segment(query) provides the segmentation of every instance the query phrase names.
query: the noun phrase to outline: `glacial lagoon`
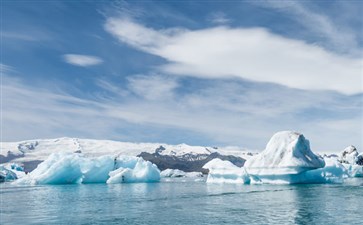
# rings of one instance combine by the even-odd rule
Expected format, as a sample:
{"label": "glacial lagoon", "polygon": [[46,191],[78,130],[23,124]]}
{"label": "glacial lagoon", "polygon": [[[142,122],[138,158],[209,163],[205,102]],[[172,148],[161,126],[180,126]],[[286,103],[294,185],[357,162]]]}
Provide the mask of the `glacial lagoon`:
{"label": "glacial lagoon", "polygon": [[19,186],[8,183],[0,184],[0,224],[125,224],[129,225],[138,224],[194,224],[198,225],[205,224],[324,224],[362,224],[363,218],[362,208],[363,196],[363,179],[355,178],[348,179],[342,184],[316,184],[282,185],[211,184],[205,182],[205,178],[199,180],[184,178],[163,178],[161,182],[155,183],[92,184]]}

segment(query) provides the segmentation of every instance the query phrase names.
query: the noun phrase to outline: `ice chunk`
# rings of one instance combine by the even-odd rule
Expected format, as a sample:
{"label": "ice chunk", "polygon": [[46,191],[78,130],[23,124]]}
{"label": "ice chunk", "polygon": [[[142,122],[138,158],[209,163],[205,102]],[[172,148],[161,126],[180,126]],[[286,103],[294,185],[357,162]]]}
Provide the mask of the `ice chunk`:
{"label": "ice chunk", "polygon": [[261,176],[271,175],[275,176],[277,175],[298,174],[310,170],[324,167],[325,164],[323,159],[316,155],[311,151],[309,142],[302,134],[291,131],[283,131],[275,134],[268,143],[265,150],[259,154],[253,156],[247,160],[244,166],[249,174]]}
{"label": "ice chunk", "polygon": [[345,163],[342,163],[342,164],[346,169],[348,172],[351,178],[352,177],[363,177],[363,166],[355,164],[354,165]]}
{"label": "ice chunk", "polygon": [[181,170],[175,169],[167,169],[163,171],[160,174],[161,177],[169,178],[186,177],[192,178],[199,177],[203,177],[203,174],[200,172],[185,172]]}
{"label": "ice chunk", "polygon": [[18,178],[17,174],[11,169],[5,167],[7,166],[1,165],[0,166],[0,182],[3,182],[10,181],[18,179]]}
{"label": "ice chunk", "polygon": [[344,149],[339,156],[339,161],[342,163],[352,164],[356,164],[357,159],[359,154],[356,148],[352,145]]}
{"label": "ice chunk", "polygon": [[232,162],[222,160],[218,158],[216,158],[206,163],[203,167],[204,169],[208,169],[209,171],[207,179],[207,183],[243,183],[241,184],[249,183],[251,182],[251,178],[243,167],[238,167],[231,163]]}
{"label": "ice chunk", "polygon": [[187,174],[183,171],[178,169],[167,169],[165,170],[164,170],[160,173],[161,177],[185,177],[186,175]]}
{"label": "ice chunk", "polygon": [[340,155],[338,160],[342,163],[354,165],[359,165],[363,166],[363,155],[358,153],[357,149],[353,146],[351,145],[344,149]]}
{"label": "ice chunk", "polygon": [[110,184],[113,183],[124,183],[145,182],[158,182],[160,179],[160,172],[156,165],[155,165],[148,161],[146,161],[141,158],[137,158],[136,164],[135,164],[134,168],[129,168],[121,167],[116,170],[109,173],[110,178],[106,182]]}

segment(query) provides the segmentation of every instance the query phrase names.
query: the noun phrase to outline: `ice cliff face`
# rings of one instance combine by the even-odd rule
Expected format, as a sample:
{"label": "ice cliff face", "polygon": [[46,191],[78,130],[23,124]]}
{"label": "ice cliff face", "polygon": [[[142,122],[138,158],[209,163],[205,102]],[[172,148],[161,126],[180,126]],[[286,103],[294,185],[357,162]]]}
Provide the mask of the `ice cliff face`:
{"label": "ice cliff face", "polygon": [[249,174],[258,175],[267,175],[290,174],[298,174],[305,171],[321,168],[325,166],[324,160],[320,157],[316,155],[311,151],[309,142],[302,134],[291,131],[283,131],[275,134],[268,143],[265,150],[259,154],[252,157],[246,161],[244,166]]}

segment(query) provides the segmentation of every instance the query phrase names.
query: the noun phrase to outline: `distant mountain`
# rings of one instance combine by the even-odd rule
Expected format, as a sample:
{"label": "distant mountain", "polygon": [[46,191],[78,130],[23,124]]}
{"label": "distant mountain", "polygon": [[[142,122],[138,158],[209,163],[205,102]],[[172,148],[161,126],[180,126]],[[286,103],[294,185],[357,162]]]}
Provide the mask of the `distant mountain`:
{"label": "distant mountain", "polygon": [[222,155],[217,152],[210,152],[207,148],[208,154],[186,154],[177,156],[175,155],[161,154],[165,148],[161,146],[155,150],[155,153],[151,153],[143,152],[140,154],[138,156],[157,165],[160,170],[171,169],[178,169],[187,172],[198,172],[207,173],[208,171],[202,168],[205,164],[215,158],[219,158],[223,160],[227,160],[231,162],[237,166],[242,167],[246,160],[240,157],[229,155]]}
{"label": "distant mountain", "polygon": [[186,144],[172,145],[161,143],[135,143],[104,140],[82,139],[65,137],[54,139],[42,139],[14,142],[2,142],[0,150],[0,164],[4,163],[13,162],[23,164],[26,171],[32,171],[38,164],[46,159],[51,153],[60,152],[72,152],[84,154],[87,157],[95,157],[103,155],[116,155],[140,156],[156,164],[162,170],[167,168],[176,169],[180,169],[186,171],[202,171],[201,168],[204,164],[214,158],[226,159],[239,166],[243,165],[245,159],[253,155],[245,149],[234,147],[226,147],[220,148],[214,147],[192,146]]}

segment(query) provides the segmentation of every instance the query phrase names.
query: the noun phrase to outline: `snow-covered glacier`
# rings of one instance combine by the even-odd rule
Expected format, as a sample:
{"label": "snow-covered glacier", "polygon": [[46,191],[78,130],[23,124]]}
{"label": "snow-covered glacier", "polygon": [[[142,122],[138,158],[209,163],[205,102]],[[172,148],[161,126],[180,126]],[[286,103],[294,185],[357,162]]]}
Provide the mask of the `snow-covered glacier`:
{"label": "snow-covered glacier", "polygon": [[37,166],[37,168],[27,175],[15,181],[15,184],[68,184],[91,183],[117,183],[140,182],[156,182],[160,180],[160,172],[155,165],[142,159],[142,158],[131,156],[110,156],[110,155],[93,158],[87,158],[78,153],[53,153],[43,162]]}
{"label": "snow-covered glacier", "polygon": [[249,158],[243,167],[238,167],[227,161],[214,160],[206,164],[204,167],[210,170],[207,180],[210,183],[268,183],[283,184],[306,183],[330,183],[343,182],[343,179],[349,176],[348,172],[344,166],[336,160],[325,160],[311,151],[309,142],[301,133],[290,131],[283,131],[275,134],[268,143],[265,150],[260,153]]}

